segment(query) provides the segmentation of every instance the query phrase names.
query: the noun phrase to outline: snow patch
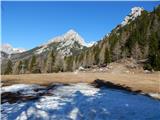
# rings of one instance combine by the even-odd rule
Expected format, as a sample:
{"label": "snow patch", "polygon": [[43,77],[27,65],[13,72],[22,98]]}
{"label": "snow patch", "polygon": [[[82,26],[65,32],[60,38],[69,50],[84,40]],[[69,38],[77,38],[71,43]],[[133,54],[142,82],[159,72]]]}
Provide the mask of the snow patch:
{"label": "snow patch", "polygon": [[45,45],[44,45],[39,49],[35,51],[35,54],[40,54],[46,50],[48,46],[47,44]]}
{"label": "snow patch", "polygon": [[69,115],[72,120],[76,120],[79,109],[78,108],[74,108],[70,113],[70,115]]}
{"label": "snow patch", "polygon": [[98,88],[94,88],[94,87],[89,85],[85,83],[79,83],[77,84],[70,84],[69,86],[65,86],[59,87],[56,89],[56,93],[55,91],[54,94],[60,96],[58,95],[63,96],[71,96],[75,94],[73,93],[76,93],[78,91],[82,93],[83,95],[88,96],[93,96],[100,90]]}
{"label": "snow patch", "polygon": [[20,84],[14,84],[14,85],[2,87],[1,89],[1,93],[8,92],[16,92],[20,91],[24,94],[31,94],[35,92],[33,90],[37,88],[42,88],[42,86],[36,85],[32,84],[34,85]]}
{"label": "snow patch", "polygon": [[84,70],[84,67],[80,66],[78,70]]}
{"label": "snow patch", "polygon": [[149,95],[155,98],[156,98],[160,99],[160,93],[149,93]]}
{"label": "snow patch", "polygon": [[[160,109],[158,105],[159,105],[159,101],[152,99],[142,95],[131,94],[127,92],[123,92],[118,90],[113,90],[105,88],[95,88],[89,84],[83,83],[76,83],[78,84],[65,85],[59,84],[55,87],[49,89],[48,92],[52,93],[51,96],[46,95],[44,96],[40,96],[40,98],[36,100],[32,100],[24,102],[21,102],[10,104],[8,102],[1,104],[1,116],[2,120],[29,120],[27,119],[36,120],[84,120],[82,119],[91,120],[102,120],[111,119],[109,120],[118,119],[121,117],[128,120],[136,118],[142,119],[151,118],[159,118],[159,113]],[[145,107],[145,112],[144,110]]]}

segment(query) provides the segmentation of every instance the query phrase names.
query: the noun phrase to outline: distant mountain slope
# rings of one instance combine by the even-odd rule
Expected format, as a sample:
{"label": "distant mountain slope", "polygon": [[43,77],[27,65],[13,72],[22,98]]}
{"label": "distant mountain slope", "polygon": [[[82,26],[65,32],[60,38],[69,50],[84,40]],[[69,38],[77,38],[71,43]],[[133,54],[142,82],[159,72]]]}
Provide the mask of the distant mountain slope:
{"label": "distant mountain slope", "polygon": [[[29,72],[31,68],[31,66],[35,66],[30,62],[35,62],[38,68],[34,68],[37,69],[41,69],[37,71],[41,71],[46,72],[47,70],[45,70],[46,66],[50,66],[48,65],[46,65],[47,60],[53,62],[52,60],[53,59],[48,57],[53,57],[59,61],[63,62],[64,57],[78,54],[85,49],[87,49],[86,44],[84,40],[78,33],[73,30],[69,30],[69,31],[65,33],[66,34],[54,38],[49,41],[49,42],[42,45],[34,48],[30,50],[20,53],[15,54],[11,54],[9,58],[13,63],[15,67],[11,67],[13,68],[13,73],[18,74],[22,68],[23,67],[21,66],[26,67],[22,69],[28,69],[27,71]],[[6,69],[6,64],[1,66],[4,67],[2,68]],[[35,61],[32,61],[34,57]],[[50,71],[52,71],[53,70],[48,70]],[[2,71],[5,72],[5,71],[6,70]],[[51,56],[49,55],[52,54]],[[52,59],[50,60],[47,59]],[[4,61],[3,63],[5,63]],[[24,72],[23,70],[22,72]]]}
{"label": "distant mountain slope", "polygon": [[143,8],[135,7],[131,9],[131,13],[115,28],[111,32],[110,34],[106,35],[103,39],[92,46],[87,48],[84,41],[82,37],[78,35],[79,34],[72,30],[61,36],[54,38],[45,44],[25,52],[18,54],[12,55],[10,59],[13,65],[10,68],[7,64],[2,74],[8,74],[8,68],[13,74],[26,73],[40,73],[64,71],[73,71],[81,66],[85,67],[89,67],[95,65],[103,66],[111,62],[116,61],[123,58],[133,58],[138,61],[143,61],[144,69],[149,69],[160,70],[160,5],[151,12],[146,12]]}
{"label": "distant mountain slope", "polygon": [[148,12],[143,9],[144,8],[135,7],[131,9],[131,13],[127,16],[121,24],[117,25],[117,27],[111,31],[111,33],[107,35],[100,41],[95,45],[85,51],[80,55],[76,56],[71,56],[69,59],[74,62],[71,62],[72,66],[76,66],[74,68],[78,68],[79,66],[88,67],[94,65],[101,65],[118,60],[124,58],[131,58],[131,57],[137,60],[137,62],[139,61],[143,61],[144,63],[144,69],[149,69],[160,70],[160,5],[153,10],[153,12]]}
{"label": "distant mountain slope", "polygon": [[12,59],[18,58],[16,59],[19,59],[27,58],[33,55],[34,53],[37,56],[45,54],[52,50],[57,53],[59,53],[63,57],[68,56],[74,54],[80,50],[84,48],[85,48],[84,43],[84,41],[82,37],[77,33],[73,30],[69,30],[68,32],[61,36],[56,37],[52,39],[47,43],[40,46],[36,47],[21,54],[17,55],[14,55],[13,54]]}
{"label": "distant mountain slope", "polygon": [[2,44],[1,46],[1,50],[0,51],[2,51],[8,54],[23,53],[21,52],[27,51],[25,49],[21,48],[14,48],[9,44]]}

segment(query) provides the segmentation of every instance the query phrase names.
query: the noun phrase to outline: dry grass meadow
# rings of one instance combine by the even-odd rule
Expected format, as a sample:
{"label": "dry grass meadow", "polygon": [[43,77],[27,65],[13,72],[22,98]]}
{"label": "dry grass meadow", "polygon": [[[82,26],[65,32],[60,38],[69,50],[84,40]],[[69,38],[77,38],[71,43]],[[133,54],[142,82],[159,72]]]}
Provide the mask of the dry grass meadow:
{"label": "dry grass meadow", "polygon": [[60,82],[61,83],[74,83],[83,82],[90,83],[97,79],[106,80],[104,81],[109,81],[116,84],[120,84],[120,85],[129,87],[133,90],[140,90],[145,93],[160,93],[160,75],[159,73],[151,74],[146,74],[142,73],[136,74],[129,74],[107,73],[103,73],[83,72],[75,73],[69,72],[65,72],[67,73],[60,73],[42,74],[31,74],[13,75],[2,75],[1,78],[2,86],[5,86],[15,84],[31,84],[48,85],[52,83]]}

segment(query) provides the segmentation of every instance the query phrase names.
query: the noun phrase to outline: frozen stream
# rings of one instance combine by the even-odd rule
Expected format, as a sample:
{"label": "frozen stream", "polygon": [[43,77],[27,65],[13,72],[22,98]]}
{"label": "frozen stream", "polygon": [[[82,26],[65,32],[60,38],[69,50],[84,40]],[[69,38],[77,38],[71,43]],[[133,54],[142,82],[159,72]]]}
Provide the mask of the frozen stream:
{"label": "frozen stream", "polygon": [[[77,84],[63,85],[59,85],[52,87],[54,88],[47,89],[47,94],[45,94],[36,99],[24,101],[18,101],[13,103],[5,102],[1,105],[1,119],[4,120],[160,120],[160,101],[141,95],[137,94],[133,94],[125,91],[119,90],[109,89],[105,87],[100,88],[96,88],[88,84],[82,83]],[[14,92],[14,93],[18,92],[23,95],[31,95],[35,96],[37,93],[41,93],[46,92],[41,86],[35,85],[30,85],[18,84],[10,86],[3,87],[1,91],[2,93],[9,92]],[[38,92],[33,90],[36,88],[41,88]]]}

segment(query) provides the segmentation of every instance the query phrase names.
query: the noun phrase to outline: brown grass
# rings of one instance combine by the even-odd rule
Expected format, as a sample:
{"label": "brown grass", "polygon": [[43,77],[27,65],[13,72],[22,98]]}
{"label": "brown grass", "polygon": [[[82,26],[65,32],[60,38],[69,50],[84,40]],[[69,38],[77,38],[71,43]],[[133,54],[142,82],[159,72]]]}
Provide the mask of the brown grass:
{"label": "brown grass", "polygon": [[140,90],[144,92],[145,93],[160,93],[160,75],[159,73],[155,74],[121,74],[103,73],[86,73],[80,72],[76,74],[74,73],[69,72],[65,73],[61,73],[43,74],[32,74],[14,75],[2,75],[1,77],[3,85],[4,86],[14,84],[20,84],[18,83],[25,84],[33,84],[48,85],[55,82],[68,83],[72,83],[85,82],[90,83],[97,79],[105,80],[108,81],[112,82],[116,84],[120,84],[121,85],[130,87],[133,90]]}

